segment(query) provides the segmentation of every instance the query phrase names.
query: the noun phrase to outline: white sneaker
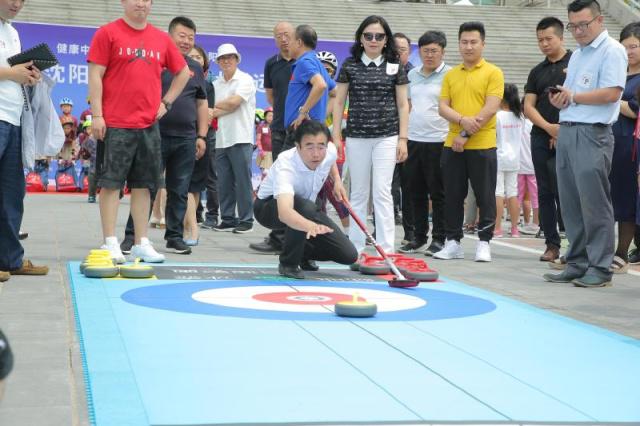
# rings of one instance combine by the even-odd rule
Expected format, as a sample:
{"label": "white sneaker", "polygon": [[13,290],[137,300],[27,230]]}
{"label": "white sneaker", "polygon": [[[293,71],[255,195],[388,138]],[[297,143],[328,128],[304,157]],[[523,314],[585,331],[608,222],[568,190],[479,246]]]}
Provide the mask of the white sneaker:
{"label": "white sneaker", "polygon": [[139,258],[144,262],[151,263],[160,263],[164,262],[165,258],[163,254],[158,253],[153,247],[151,243],[146,243],[148,244],[134,245],[132,248],[131,255],[134,259]]}
{"label": "white sneaker", "polygon": [[118,244],[116,242],[115,246],[114,244],[105,244],[101,246],[101,249],[105,250],[109,250],[110,256],[117,264],[122,264],[126,262],[126,260]]}
{"label": "white sneaker", "polygon": [[475,257],[475,262],[491,262],[492,258],[491,257],[491,252],[489,243],[485,241],[479,241],[477,245]]}
{"label": "white sneaker", "polygon": [[446,240],[444,248],[433,255],[434,258],[439,259],[445,260],[458,259],[464,259],[464,252],[460,243],[454,240]]}

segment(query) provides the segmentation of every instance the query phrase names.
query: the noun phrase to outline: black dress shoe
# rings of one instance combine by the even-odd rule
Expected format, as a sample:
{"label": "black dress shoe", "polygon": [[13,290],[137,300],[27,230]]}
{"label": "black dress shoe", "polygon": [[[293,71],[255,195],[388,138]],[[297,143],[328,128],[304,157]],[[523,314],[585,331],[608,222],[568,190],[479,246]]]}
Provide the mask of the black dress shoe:
{"label": "black dress shoe", "polygon": [[268,254],[281,254],[281,248],[274,245],[269,238],[265,238],[263,242],[257,243],[253,243],[249,244],[250,248],[258,252]]}
{"label": "black dress shoe", "polygon": [[300,262],[300,268],[305,271],[318,271],[319,267],[314,260],[304,260]]}
{"label": "black dress shoe", "polygon": [[304,274],[301,269],[297,266],[291,266],[283,265],[281,262],[278,267],[278,271],[280,275],[290,278],[297,279],[305,279]]}

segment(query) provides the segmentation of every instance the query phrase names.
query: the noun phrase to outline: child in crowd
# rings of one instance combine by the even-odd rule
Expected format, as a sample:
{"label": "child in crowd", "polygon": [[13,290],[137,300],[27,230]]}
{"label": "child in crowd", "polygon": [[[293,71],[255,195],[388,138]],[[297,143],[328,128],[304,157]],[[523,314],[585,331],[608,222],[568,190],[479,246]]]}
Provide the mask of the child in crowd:
{"label": "child in crowd", "polygon": [[[520,228],[520,232],[527,235],[534,235],[539,231],[538,198],[538,194],[536,178],[532,160],[530,134],[532,126],[531,121],[525,118],[524,123],[523,134],[520,152],[520,166],[518,174],[518,201],[523,210],[524,225]],[[529,199],[529,203],[526,202],[525,195]]]}
{"label": "child in crowd", "polygon": [[266,176],[268,170],[271,166],[273,162],[272,154],[271,133],[270,126],[273,120],[273,109],[269,107],[264,110],[264,121],[257,125],[256,134],[256,146],[258,150],[256,161],[259,168],[261,169],[263,178]]}
{"label": "child in crowd", "polygon": [[72,115],[73,103],[71,99],[67,97],[63,97],[60,101],[60,106],[62,114],[60,115],[60,119],[63,123],[71,119],[73,126],[74,131],[77,131],[78,127],[78,119]]}
{"label": "child in crowd", "polygon": [[502,218],[504,210],[504,201],[506,196],[508,209],[511,220],[511,236],[516,238],[520,236],[518,228],[519,216],[520,211],[518,201],[518,171],[520,167],[520,152],[522,143],[524,121],[517,87],[513,84],[507,82],[504,87],[504,95],[501,105],[501,110],[496,114],[497,144],[497,161],[496,208],[497,213],[494,234],[494,239],[503,237]]}
{"label": "child in crowd", "polygon": [[80,127],[82,127],[87,120],[91,122],[92,116],[90,101],[89,97],[87,95],[87,105],[88,103],[87,109],[84,110],[80,115]]}
{"label": "child in crowd", "polygon": [[[56,173],[56,191],[75,191],[77,188],[77,178],[75,170],[75,161],[78,150],[76,134],[76,127],[72,117],[64,115],[60,117],[65,136],[65,141],[58,155],[58,165]],[[63,175],[71,176],[74,179],[63,178]]]}
{"label": "child in crowd", "polygon": [[95,203],[97,190],[96,179],[96,162],[97,142],[92,134],[92,124],[90,120],[86,120],[82,125],[84,137],[80,139],[80,151],[79,156],[82,162],[82,171],[81,178],[86,175],[88,178],[88,203]]}

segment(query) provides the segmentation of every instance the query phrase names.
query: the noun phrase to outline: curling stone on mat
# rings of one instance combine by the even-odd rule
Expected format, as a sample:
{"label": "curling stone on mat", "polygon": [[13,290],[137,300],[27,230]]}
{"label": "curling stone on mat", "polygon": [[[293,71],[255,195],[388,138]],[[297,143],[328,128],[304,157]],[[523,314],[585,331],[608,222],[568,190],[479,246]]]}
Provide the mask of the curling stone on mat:
{"label": "curling stone on mat", "polygon": [[102,262],[96,262],[87,264],[84,268],[83,272],[86,277],[91,278],[111,278],[117,276],[119,272],[119,268],[110,261],[108,262],[104,261]]}
{"label": "curling stone on mat", "polygon": [[405,276],[419,281],[437,281],[439,277],[439,273],[437,271],[433,270],[428,267],[424,268],[406,270]]}
{"label": "curling stone on mat", "polygon": [[359,265],[359,273],[366,275],[385,275],[391,273],[391,270],[384,260],[378,260],[374,261],[368,261]]}
{"label": "curling stone on mat", "polygon": [[152,266],[148,265],[140,265],[140,259],[136,258],[133,265],[128,265],[120,266],[120,273],[121,277],[126,278],[151,278],[154,274],[154,270]]}
{"label": "curling stone on mat", "polygon": [[438,272],[430,268],[424,260],[408,258],[397,262],[397,266],[400,272],[407,277],[420,281],[436,281],[439,276]]}
{"label": "curling stone on mat", "polygon": [[377,305],[358,298],[358,294],[354,293],[352,301],[347,301],[337,302],[334,307],[336,315],[344,317],[366,318],[375,316],[377,312]]}
{"label": "curling stone on mat", "polygon": [[384,252],[382,248],[371,235],[362,221],[354,212],[349,202],[345,198],[341,201],[347,209],[352,218],[354,219],[358,226],[365,234],[385,261],[394,275],[394,278],[388,281],[389,287],[404,288],[415,287],[419,285],[419,281],[414,279],[408,279],[401,273],[393,262],[392,258]]}
{"label": "curling stone on mat", "polygon": [[109,250],[103,249],[91,249],[89,253],[89,256],[94,256],[92,255],[98,256],[109,257],[111,256]]}
{"label": "curling stone on mat", "polygon": [[91,257],[89,256],[81,263],[79,268],[81,273],[84,273],[84,269],[88,266],[107,265],[111,265],[116,266],[112,259],[111,258]]}

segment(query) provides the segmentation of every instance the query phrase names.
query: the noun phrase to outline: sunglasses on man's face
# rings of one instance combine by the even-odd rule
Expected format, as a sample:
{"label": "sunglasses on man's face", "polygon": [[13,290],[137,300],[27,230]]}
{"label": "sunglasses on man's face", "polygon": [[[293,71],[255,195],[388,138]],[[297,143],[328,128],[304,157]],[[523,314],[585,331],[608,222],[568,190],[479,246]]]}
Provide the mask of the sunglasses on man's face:
{"label": "sunglasses on man's face", "polygon": [[386,34],[384,33],[374,33],[367,32],[363,33],[363,36],[366,41],[371,41],[374,39],[377,41],[382,41],[386,38]]}

